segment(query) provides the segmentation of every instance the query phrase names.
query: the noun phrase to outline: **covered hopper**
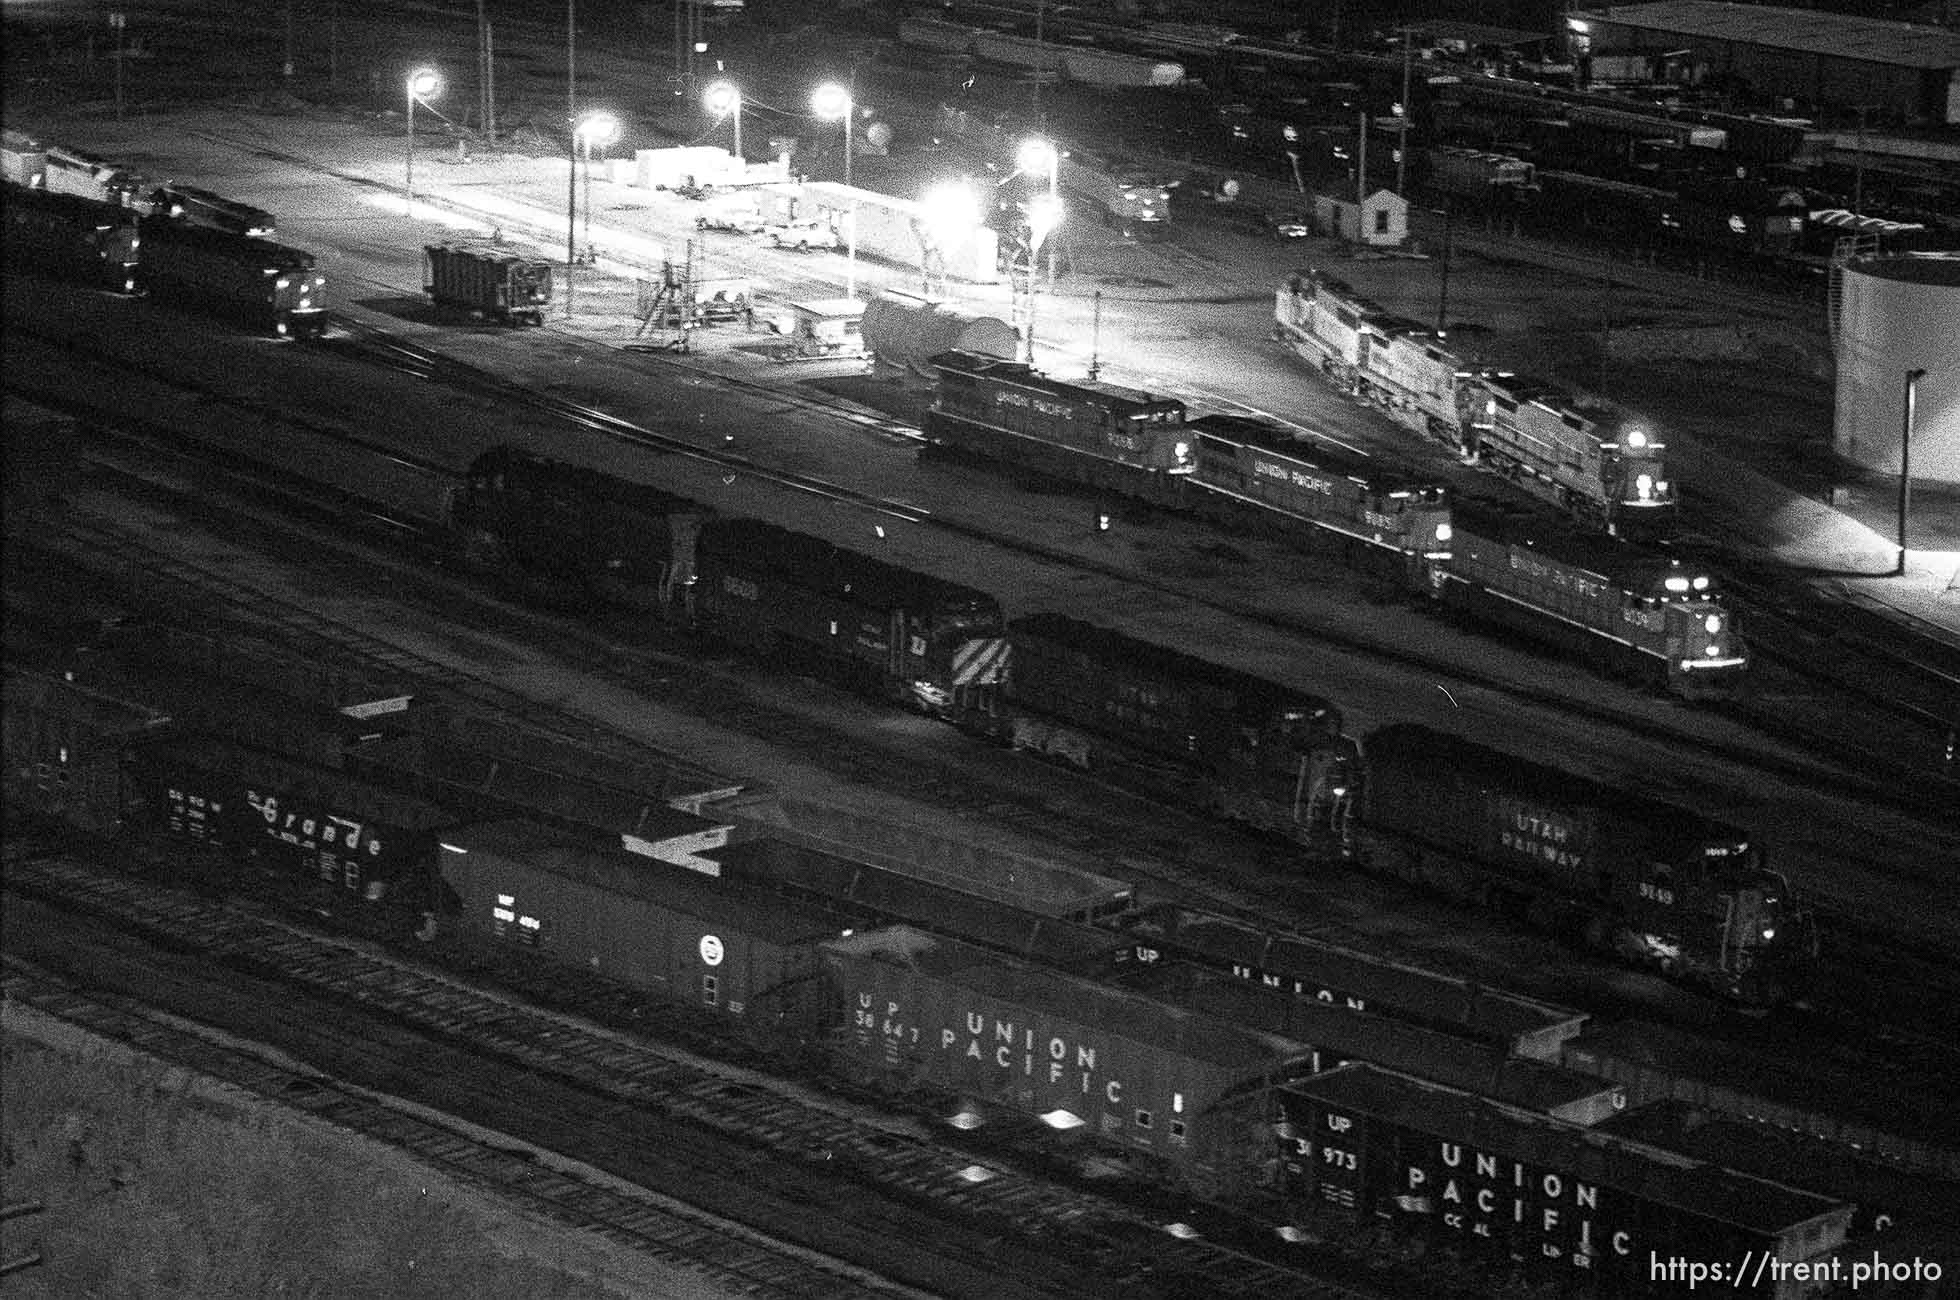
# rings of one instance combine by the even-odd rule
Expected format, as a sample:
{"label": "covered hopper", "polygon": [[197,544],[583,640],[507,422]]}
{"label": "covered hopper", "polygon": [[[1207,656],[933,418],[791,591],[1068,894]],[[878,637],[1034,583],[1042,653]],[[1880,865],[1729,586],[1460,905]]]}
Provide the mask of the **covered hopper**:
{"label": "covered hopper", "polygon": [[880,371],[896,371],[927,379],[935,377],[930,358],[944,351],[957,350],[1012,360],[1018,353],[1018,337],[1013,327],[996,316],[954,302],[887,290],[867,304],[863,322],[863,342]]}

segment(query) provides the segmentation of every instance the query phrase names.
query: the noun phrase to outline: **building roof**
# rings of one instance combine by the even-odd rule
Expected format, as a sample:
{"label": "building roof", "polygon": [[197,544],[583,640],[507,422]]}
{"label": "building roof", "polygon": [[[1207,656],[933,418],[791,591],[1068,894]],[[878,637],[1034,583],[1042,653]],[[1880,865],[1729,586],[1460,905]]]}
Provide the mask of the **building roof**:
{"label": "building roof", "polygon": [[1706,39],[1730,41],[1872,63],[1930,69],[1960,67],[1960,35],[1941,27],[1865,18],[1838,13],[1763,5],[1729,3],[1724,0],[1659,0],[1655,2],[1574,12],[1571,19],[1653,30]]}

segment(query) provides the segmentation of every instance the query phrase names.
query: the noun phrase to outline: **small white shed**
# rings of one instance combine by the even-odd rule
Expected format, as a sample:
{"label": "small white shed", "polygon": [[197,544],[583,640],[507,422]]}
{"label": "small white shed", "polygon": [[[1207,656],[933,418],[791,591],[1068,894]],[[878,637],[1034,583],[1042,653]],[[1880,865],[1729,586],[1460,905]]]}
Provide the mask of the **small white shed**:
{"label": "small white shed", "polygon": [[866,303],[856,298],[835,298],[790,304],[793,320],[791,337],[797,354],[803,356],[861,356],[864,350],[862,332]]}
{"label": "small white shed", "polygon": [[1352,242],[1373,246],[1398,246],[1406,242],[1408,230],[1408,206],[1406,200],[1391,191],[1382,188],[1360,202],[1326,195],[1315,195],[1314,200],[1314,216],[1319,230]]}

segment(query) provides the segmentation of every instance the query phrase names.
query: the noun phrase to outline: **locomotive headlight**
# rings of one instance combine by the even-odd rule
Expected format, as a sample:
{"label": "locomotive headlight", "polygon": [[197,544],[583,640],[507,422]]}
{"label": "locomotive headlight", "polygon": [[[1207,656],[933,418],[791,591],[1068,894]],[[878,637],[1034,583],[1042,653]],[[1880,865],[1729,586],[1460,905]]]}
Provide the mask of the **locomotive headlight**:
{"label": "locomotive headlight", "polygon": [[1655,489],[1658,494],[1664,497],[1668,495],[1670,491],[1670,483],[1665,480],[1656,481]]}
{"label": "locomotive headlight", "polygon": [[1638,497],[1643,500],[1652,499],[1654,488],[1654,481],[1651,475],[1643,474],[1637,476],[1635,485]]}
{"label": "locomotive headlight", "polygon": [[1709,579],[1705,576],[1697,576],[1693,581],[1692,585],[1694,590],[1699,591],[1706,591],[1709,586]]}
{"label": "locomotive headlight", "polygon": [[1776,930],[1774,926],[1765,925],[1762,930],[1762,938],[1766,941],[1773,940],[1776,934]]}
{"label": "locomotive headlight", "polygon": [[1689,589],[1689,580],[1683,576],[1671,576],[1665,579],[1664,586],[1667,591],[1677,593],[1686,593]]}
{"label": "locomotive headlight", "polygon": [[291,283],[290,279],[281,277],[275,281],[275,288],[282,290],[289,288]]}
{"label": "locomotive headlight", "polygon": [[1437,525],[1435,529],[1435,539],[1439,542],[1449,542],[1453,536],[1453,529],[1451,523],[1445,522]]}
{"label": "locomotive headlight", "polygon": [[1705,649],[1705,656],[1710,659],[1715,659],[1720,658],[1720,647],[1711,643]]}
{"label": "locomotive headlight", "polygon": [[1179,464],[1186,463],[1191,459],[1191,445],[1187,442],[1178,442],[1173,445],[1173,457]]}
{"label": "locomotive headlight", "polygon": [[1705,628],[1710,637],[1719,634],[1722,628],[1722,620],[1720,616],[1715,614],[1709,614],[1704,621]]}
{"label": "locomotive headlight", "polygon": [[1634,449],[1640,449],[1645,447],[1648,441],[1647,436],[1643,431],[1635,430],[1628,433],[1625,440],[1627,446]]}

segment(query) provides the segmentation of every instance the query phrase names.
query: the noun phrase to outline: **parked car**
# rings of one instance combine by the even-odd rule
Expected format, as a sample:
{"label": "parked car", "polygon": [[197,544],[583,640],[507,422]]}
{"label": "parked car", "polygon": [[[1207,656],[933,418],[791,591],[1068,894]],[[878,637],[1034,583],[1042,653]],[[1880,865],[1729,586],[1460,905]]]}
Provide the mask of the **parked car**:
{"label": "parked car", "polygon": [[711,208],[696,218],[696,230],[721,230],[747,235],[755,235],[763,232],[768,224],[758,209],[750,205],[725,205]]}
{"label": "parked car", "polygon": [[796,220],[783,223],[773,223],[762,227],[762,233],[773,246],[784,248],[836,250],[840,245],[836,229],[826,222],[815,220]]}

